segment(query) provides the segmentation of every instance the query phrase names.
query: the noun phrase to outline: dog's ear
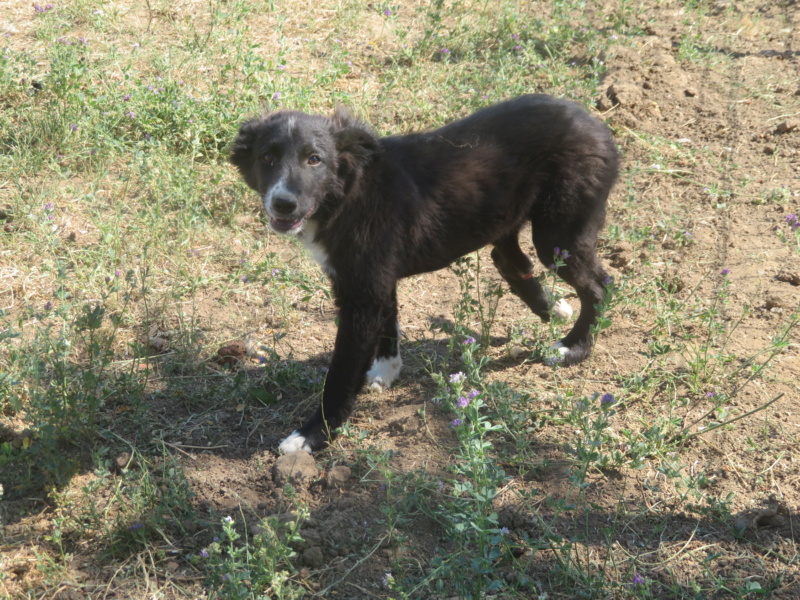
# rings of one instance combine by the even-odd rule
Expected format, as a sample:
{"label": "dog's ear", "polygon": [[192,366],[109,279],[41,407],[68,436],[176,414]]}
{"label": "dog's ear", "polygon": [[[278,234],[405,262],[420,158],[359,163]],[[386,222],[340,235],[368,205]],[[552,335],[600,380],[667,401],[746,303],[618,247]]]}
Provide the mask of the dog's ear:
{"label": "dog's ear", "polygon": [[248,186],[255,189],[257,185],[252,168],[255,160],[254,153],[254,147],[262,119],[252,119],[241,125],[237,136],[232,145],[229,160],[240,172]]}
{"label": "dog's ear", "polygon": [[381,148],[378,138],[371,128],[358,120],[346,109],[340,106],[335,109],[331,119],[333,136],[339,157],[339,176],[343,183],[345,194],[349,193],[363,171],[363,165],[380,152]]}

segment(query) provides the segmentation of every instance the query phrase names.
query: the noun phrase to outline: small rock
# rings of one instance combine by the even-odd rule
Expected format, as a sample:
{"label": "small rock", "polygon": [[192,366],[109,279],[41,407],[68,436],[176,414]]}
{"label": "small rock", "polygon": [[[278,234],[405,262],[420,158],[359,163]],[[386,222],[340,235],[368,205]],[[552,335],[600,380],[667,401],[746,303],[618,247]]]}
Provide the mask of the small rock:
{"label": "small rock", "polygon": [[775,151],[775,147],[771,145],[765,145],[763,148],[764,155],[765,154],[769,156],[774,155]]}
{"label": "small rock", "polygon": [[783,134],[788,133],[796,129],[800,126],[800,122],[796,119],[789,119],[778,124],[776,128],[776,133]]}
{"label": "small rock", "polygon": [[509,354],[513,359],[517,359],[521,356],[526,353],[526,349],[522,346],[518,345],[513,345],[509,350]]}
{"label": "small rock", "polygon": [[771,310],[774,308],[779,308],[784,306],[784,303],[780,296],[774,295],[770,295],[766,297],[766,301],[765,306],[767,310]]}
{"label": "small rock", "polygon": [[351,477],[351,470],[349,467],[342,465],[337,465],[328,470],[325,476],[325,486],[328,488],[337,488],[343,486],[346,481]]}
{"label": "small rock", "polygon": [[159,336],[153,336],[148,339],[148,342],[150,349],[158,353],[162,353],[169,349],[169,345],[168,341],[163,338]]}
{"label": "small rock", "polygon": [[325,562],[324,555],[320,547],[315,546],[307,549],[303,552],[303,561],[305,565],[311,568],[317,568],[322,567]]}
{"label": "small rock", "polygon": [[177,571],[179,567],[179,564],[175,561],[168,561],[165,565],[168,571],[173,572]]}
{"label": "small rock", "polygon": [[279,457],[273,467],[273,481],[277,486],[282,487],[287,483],[294,485],[302,484],[306,484],[315,479],[319,476],[319,470],[313,458],[309,453],[302,451],[297,451]]}
{"label": "small rock", "polygon": [[796,286],[800,286],[800,272],[796,271],[791,271],[784,269],[779,272],[776,277],[777,280],[789,283]]}
{"label": "small rock", "polygon": [[234,367],[246,357],[247,349],[245,342],[237,341],[221,347],[217,350],[218,360],[219,363],[225,366]]}
{"label": "small rock", "polygon": [[636,105],[641,101],[643,94],[641,89],[638,85],[628,82],[616,82],[607,88],[607,96],[616,104],[627,107]]}
{"label": "small rock", "polygon": [[128,452],[123,452],[116,457],[114,461],[114,466],[117,471],[122,471],[129,468],[134,467],[131,454]]}
{"label": "small rock", "polygon": [[695,97],[698,95],[698,91],[696,88],[692,87],[687,87],[684,91],[684,95],[687,97]]}

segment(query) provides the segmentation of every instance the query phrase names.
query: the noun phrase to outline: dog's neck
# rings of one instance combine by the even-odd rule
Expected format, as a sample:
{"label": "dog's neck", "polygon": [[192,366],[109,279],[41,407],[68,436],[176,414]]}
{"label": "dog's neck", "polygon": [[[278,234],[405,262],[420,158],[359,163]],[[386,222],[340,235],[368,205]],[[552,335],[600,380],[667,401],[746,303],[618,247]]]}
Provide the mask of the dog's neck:
{"label": "dog's neck", "polygon": [[317,239],[318,224],[314,220],[310,220],[305,223],[304,229],[299,233],[299,238],[310,253],[315,261],[317,262],[328,277],[333,277],[336,273],[330,264],[328,252],[325,248]]}

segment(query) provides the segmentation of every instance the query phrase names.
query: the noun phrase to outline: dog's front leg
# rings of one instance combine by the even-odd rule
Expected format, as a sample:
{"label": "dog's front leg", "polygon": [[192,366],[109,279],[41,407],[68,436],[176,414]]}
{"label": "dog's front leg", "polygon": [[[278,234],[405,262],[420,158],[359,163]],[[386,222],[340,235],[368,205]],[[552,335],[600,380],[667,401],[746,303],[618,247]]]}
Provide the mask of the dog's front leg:
{"label": "dog's front leg", "polygon": [[323,448],[333,436],[335,431],[349,416],[357,393],[362,385],[376,346],[381,328],[386,319],[386,304],[357,304],[344,301],[340,303],[339,325],[332,358],[325,383],[321,405],[310,419],[299,429],[286,438],[280,445],[280,450],[285,453],[301,450],[312,452]]}

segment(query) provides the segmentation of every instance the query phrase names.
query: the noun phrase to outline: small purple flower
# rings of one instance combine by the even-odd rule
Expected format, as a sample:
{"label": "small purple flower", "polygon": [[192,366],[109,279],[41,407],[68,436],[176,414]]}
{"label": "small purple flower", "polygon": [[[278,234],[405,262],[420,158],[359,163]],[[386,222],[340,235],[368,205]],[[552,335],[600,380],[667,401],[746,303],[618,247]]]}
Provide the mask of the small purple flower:
{"label": "small purple flower", "polygon": [[283,93],[277,92],[273,94],[272,99],[273,101],[277,101],[281,98],[282,94]]}
{"label": "small purple flower", "polygon": [[280,64],[277,66],[278,70],[284,70],[286,69],[286,65],[284,64]]}
{"label": "small purple flower", "polygon": [[561,251],[560,247],[554,247],[553,250],[553,252],[555,256],[559,256],[561,252]]}
{"label": "small purple flower", "polygon": [[54,204],[52,203],[46,203],[43,208],[47,211],[52,211],[54,208]]}
{"label": "small purple flower", "polygon": [[450,50],[446,48],[441,48],[440,52],[443,56],[444,55],[450,54]]}
{"label": "small purple flower", "polygon": [[457,418],[452,421],[451,420],[450,426],[451,428],[455,428],[460,426],[463,424],[462,420]]}
{"label": "small purple flower", "polygon": [[635,585],[643,585],[645,582],[645,578],[641,575],[637,573],[638,574],[635,574],[632,580],[632,584]]}
{"label": "small purple flower", "polygon": [[790,214],[785,217],[786,222],[791,228],[793,230],[800,228],[800,218],[794,214]]}
{"label": "small purple flower", "polygon": [[128,117],[132,119],[135,118],[135,112],[133,111],[129,111],[127,115]]}
{"label": "small purple flower", "polygon": [[549,270],[556,270],[556,266],[553,262],[553,264],[550,264],[548,267]]}
{"label": "small purple flower", "polygon": [[502,527],[499,531],[500,534],[502,535],[506,535],[510,533],[510,530],[506,527]]}
{"label": "small purple flower", "polygon": [[466,378],[466,377],[463,372],[458,372],[450,375],[449,378],[450,383],[456,383],[463,382]]}
{"label": "small purple flower", "polygon": [[263,356],[259,356],[258,359],[259,364],[264,364],[267,362],[267,358]]}
{"label": "small purple flower", "polygon": [[121,270],[115,270],[115,273],[114,273],[116,277],[120,277],[122,274]]}
{"label": "small purple flower", "polygon": [[519,37],[518,34],[515,33],[511,35],[511,38],[516,40]]}
{"label": "small purple flower", "polygon": [[518,51],[522,50],[522,46],[520,45],[515,45],[513,49],[513,50],[518,52]]}
{"label": "small purple flower", "polygon": [[392,12],[391,10],[387,8],[387,9],[384,10],[383,13],[385,16],[391,16]]}
{"label": "small purple flower", "polygon": [[726,268],[721,270],[721,274],[722,276],[726,276],[730,273],[730,269],[729,269]]}
{"label": "small purple flower", "polygon": [[145,526],[140,522],[134,522],[129,528],[129,530],[137,530],[142,528]]}
{"label": "small purple flower", "polygon": [[440,480],[438,480],[437,483],[437,490],[441,492],[444,488],[444,483]]}
{"label": "small purple flower", "polygon": [[469,399],[465,397],[461,396],[457,402],[457,406],[462,409],[467,407],[469,403]]}
{"label": "small purple flower", "polygon": [[131,94],[125,94],[123,97],[123,101],[129,101],[131,98]]}
{"label": "small purple flower", "polygon": [[606,276],[603,280],[603,284],[604,286],[608,286],[612,284],[613,282],[612,278],[610,276]]}
{"label": "small purple flower", "polygon": [[609,406],[614,403],[615,400],[613,395],[610,393],[606,393],[604,394],[603,394],[600,400],[601,404],[601,407],[604,408]]}
{"label": "small purple flower", "polygon": [[464,341],[464,345],[465,343],[467,345],[476,343],[476,339],[474,337],[470,336],[471,337],[467,337]]}
{"label": "small purple flower", "polygon": [[53,307],[52,303],[49,301],[45,303],[44,307],[43,307],[45,311],[50,311]]}
{"label": "small purple flower", "polygon": [[279,275],[281,271],[279,270],[281,269],[274,268],[271,272],[271,274],[273,277]]}
{"label": "small purple flower", "polygon": [[717,392],[715,391],[710,391],[705,394],[704,397],[708,399],[714,398],[717,394]]}
{"label": "small purple flower", "polygon": [[248,283],[248,279],[246,275],[242,275],[244,276],[241,276],[241,281],[244,283]]}
{"label": "small purple flower", "polygon": [[478,396],[479,395],[479,391],[477,390],[473,390],[469,392],[467,396],[468,398],[472,399]]}
{"label": "small purple flower", "polygon": [[567,249],[563,249],[560,255],[563,260],[567,260],[571,255]]}
{"label": "small purple flower", "polygon": [[208,558],[209,556],[208,550],[204,548],[198,553],[201,558]]}
{"label": "small purple flower", "polygon": [[70,130],[74,132],[78,130],[78,128],[77,124],[70,124]]}

